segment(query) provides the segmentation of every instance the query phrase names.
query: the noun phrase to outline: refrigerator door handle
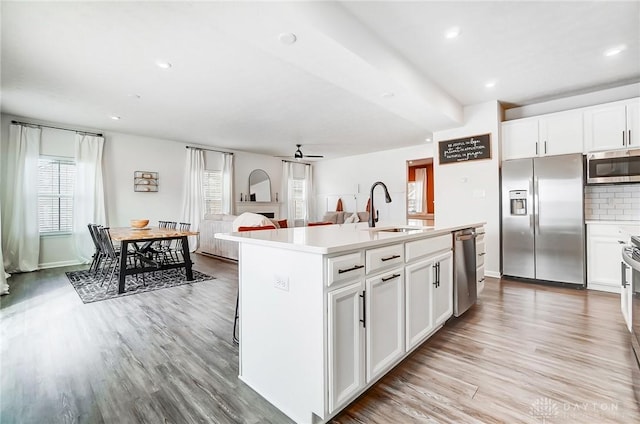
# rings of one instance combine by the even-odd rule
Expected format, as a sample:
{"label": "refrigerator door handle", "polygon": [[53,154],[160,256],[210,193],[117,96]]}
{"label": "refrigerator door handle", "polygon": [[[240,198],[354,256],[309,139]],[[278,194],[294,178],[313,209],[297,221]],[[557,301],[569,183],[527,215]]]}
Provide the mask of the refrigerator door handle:
{"label": "refrigerator door handle", "polygon": [[534,209],[534,233],[540,234],[540,213],[539,190],[539,184],[538,177],[534,177],[533,182]]}

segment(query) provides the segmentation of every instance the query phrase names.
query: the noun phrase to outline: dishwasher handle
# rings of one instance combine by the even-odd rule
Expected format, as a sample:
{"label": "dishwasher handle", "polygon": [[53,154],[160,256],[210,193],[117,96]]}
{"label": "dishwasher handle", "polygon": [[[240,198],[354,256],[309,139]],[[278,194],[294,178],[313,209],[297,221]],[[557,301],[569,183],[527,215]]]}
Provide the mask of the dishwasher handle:
{"label": "dishwasher handle", "polygon": [[474,234],[456,235],[456,241],[464,241],[474,239],[477,237],[475,233]]}

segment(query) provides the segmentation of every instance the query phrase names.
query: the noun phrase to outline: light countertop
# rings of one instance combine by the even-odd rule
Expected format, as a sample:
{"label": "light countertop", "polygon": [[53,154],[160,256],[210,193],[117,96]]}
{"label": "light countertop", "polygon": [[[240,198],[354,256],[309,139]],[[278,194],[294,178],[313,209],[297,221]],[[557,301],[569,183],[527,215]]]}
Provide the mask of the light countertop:
{"label": "light countertop", "polygon": [[613,221],[609,220],[586,220],[585,222],[587,225],[592,224],[613,225],[636,225],[640,226],[640,221],[636,220],[628,221],[630,220],[617,220]]}
{"label": "light countertop", "polygon": [[415,239],[434,237],[466,228],[472,228],[484,226],[486,223],[473,223],[452,227],[414,227],[408,232],[390,232],[380,231],[386,228],[401,227],[409,227],[405,224],[395,225],[381,225],[374,228],[369,228],[367,222],[362,223],[290,228],[272,230],[245,232],[223,233],[216,233],[214,238],[245,243],[322,254],[330,254],[391,243],[409,241]]}

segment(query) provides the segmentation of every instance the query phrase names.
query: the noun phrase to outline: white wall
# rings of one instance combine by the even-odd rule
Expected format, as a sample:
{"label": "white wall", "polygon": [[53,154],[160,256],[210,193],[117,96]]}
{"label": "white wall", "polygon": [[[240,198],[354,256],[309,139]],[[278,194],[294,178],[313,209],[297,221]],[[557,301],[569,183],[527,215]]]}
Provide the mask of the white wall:
{"label": "white wall", "polygon": [[387,184],[393,203],[385,204],[383,190],[379,187],[375,189],[374,206],[379,212],[380,220],[379,225],[406,223],[406,161],[433,157],[433,143],[426,143],[422,145],[396,149],[323,161],[314,164],[315,203],[316,216],[314,220],[320,220],[327,210],[334,210],[338,197],[343,199],[344,210],[353,212],[358,211],[364,211],[370,194],[370,186],[377,181],[381,181]]}
{"label": "white wall", "polygon": [[477,222],[486,222],[486,243],[485,274],[498,278],[500,274],[500,196],[499,169],[500,161],[499,148],[500,144],[499,129],[501,111],[498,102],[494,101],[465,107],[465,121],[462,127],[434,133],[434,142],[491,133],[491,159],[439,165],[437,150],[434,156],[435,204],[435,221],[437,226],[454,226]]}
{"label": "white wall", "polygon": [[235,198],[238,202],[240,198],[240,194],[247,195],[249,191],[249,174],[255,169],[263,169],[269,175],[271,182],[271,194],[272,202],[275,202],[275,194],[279,192],[279,199],[282,199],[281,192],[282,160],[274,157],[244,152],[236,152],[234,160],[235,166]]}
{"label": "white wall", "polygon": [[[2,158],[6,158],[6,144],[11,120],[103,133],[105,138],[103,165],[107,224],[114,227],[121,226],[128,226],[130,219],[150,219],[151,225],[157,225],[158,220],[180,220],[183,197],[183,184],[186,159],[186,147],[188,143],[113,132],[103,132],[96,129],[79,127],[2,114],[0,118],[0,132],[2,143]],[[281,160],[273,157],[243,152],[234,152],[235,173],[235,197],[238,201],[241,192],[246,194],[248,187],[248,176],[253,169],[262,168],[268,173],[272,182],[272,195],[280,191],[281,175]],[[69,265],[77,263],[70,235],[41,237],[40,268]],[[48,129],[43,130],[46,141],[41,146],[41,154],[74,157],[74,132]],[[159,192],[134,192],[134,171],[151,171],[159,173]],[[206,160],[215,163],[216,155],[207,151]]]}

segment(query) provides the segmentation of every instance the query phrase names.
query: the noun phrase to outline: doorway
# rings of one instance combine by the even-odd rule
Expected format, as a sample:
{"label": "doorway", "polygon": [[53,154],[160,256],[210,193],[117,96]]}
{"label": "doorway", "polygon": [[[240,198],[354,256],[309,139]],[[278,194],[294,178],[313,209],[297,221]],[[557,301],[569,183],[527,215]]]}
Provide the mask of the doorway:
{"label": "doorway", "polygon": [[425,159],[407,160],[407,220],[413,223],[424,225],[433,225],[434,218],[434,207],[435,203],[434,194],[434,183],[433,162],[433,158],[423,158]]}

